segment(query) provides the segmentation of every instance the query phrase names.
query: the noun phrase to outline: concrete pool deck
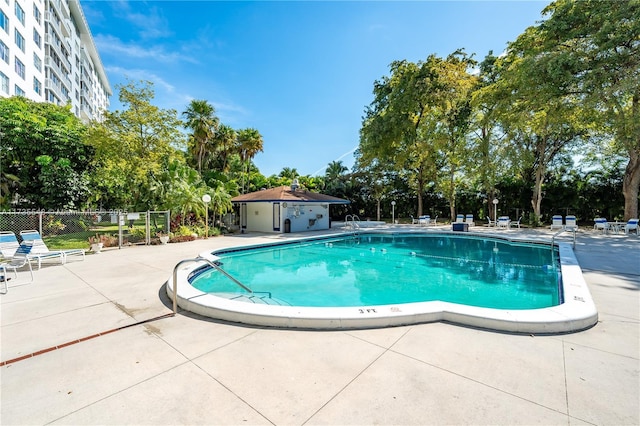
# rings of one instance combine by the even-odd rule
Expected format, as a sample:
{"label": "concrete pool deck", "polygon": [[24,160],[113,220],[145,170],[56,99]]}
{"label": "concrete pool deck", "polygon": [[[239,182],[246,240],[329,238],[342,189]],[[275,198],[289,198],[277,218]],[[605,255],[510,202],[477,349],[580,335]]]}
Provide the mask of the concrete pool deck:
{"label": "concrete pool deck", "polygon": [[[28,284],[28,272],[19,272],[19,279],[10,281],[9,292],[0,296],[0,362],[0,424],[5,425],[40,424],[486,424],[573,424],[640,425],[640,237],[598,234],[588,229],[579,232],[575,252],[600,315],[598,325],[580,333],[548,336],[510,335],[440,323],[433,323],[372,330],[321,331],[280,330],[223,323],[183,311],[171,318],[171,305],[162,288],[176,263],[208,249],[284,239],[282,235],[250,234],[213,238],[186,243],[108,250],[80,261],[71,258],[66,265],[51,265],[34,272],[35,280]],[[550,242],[550,230],[497,230],[497,234],[520,234]],[[570,234],[560,234],[558,241],[570,241]]]}

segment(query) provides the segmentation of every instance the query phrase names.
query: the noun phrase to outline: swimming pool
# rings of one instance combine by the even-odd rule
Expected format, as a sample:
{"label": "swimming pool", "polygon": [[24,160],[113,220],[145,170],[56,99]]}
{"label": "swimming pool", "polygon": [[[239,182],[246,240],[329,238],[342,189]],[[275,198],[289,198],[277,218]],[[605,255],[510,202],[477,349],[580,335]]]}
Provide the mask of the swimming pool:
{"label": "swimming pool", "polygon": [[[388,233],[375,232],[356,236],[309,238],[262,246],[218,250],[201,256],[217,263],[224,272],[202,263],[180,270],[182,276],[177,280],[178,304],[185,309],[214,318],[259,325],[310,328],[366,328],[444,320],[479,327],[518,332],[551,333],[573,331],[590,327],[597,321],[597,314],[571,247],[561,244],[552,251],[549,244],[531,243],[476,235]],[[172,298],[172,284],[166,288]]]}

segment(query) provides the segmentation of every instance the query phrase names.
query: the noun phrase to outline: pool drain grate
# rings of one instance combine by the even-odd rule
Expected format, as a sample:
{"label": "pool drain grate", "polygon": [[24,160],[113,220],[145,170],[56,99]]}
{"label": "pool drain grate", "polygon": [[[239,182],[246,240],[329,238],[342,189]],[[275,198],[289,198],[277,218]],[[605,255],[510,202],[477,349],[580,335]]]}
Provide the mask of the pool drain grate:
{"label": "pool drain grate", "polygon": [[46,353],[79,343],[99,337],[107,335],[120,330],[166,318],[173,317],[173,313],[163,315],[119,327],[106,331],[98,333],[79,339],[67,342],[63,344],[51,347],[29,354],[16,358],[5,361],[0,361],[0,368],[10,364],[11,364]]}

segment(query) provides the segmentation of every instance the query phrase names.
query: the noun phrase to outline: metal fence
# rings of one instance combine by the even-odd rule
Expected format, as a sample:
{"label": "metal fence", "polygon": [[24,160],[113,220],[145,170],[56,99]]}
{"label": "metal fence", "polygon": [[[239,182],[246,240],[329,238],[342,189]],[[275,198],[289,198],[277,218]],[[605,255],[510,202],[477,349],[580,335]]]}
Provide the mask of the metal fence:
{"label": "metal fence", "polygon": [[170,211],[125,212],[121,211],[57,211],[53,212],[43,211],[6,211],[0,213],[0,231],[11,231],[18,235],[21,230],[38,230],[43,237],[66,235],[71,237],[84,238],[97,234],[113,236],[113,246],[121,247],[130,244],[150,244],[153,238],[160,233],[169,234],[170,228]]}

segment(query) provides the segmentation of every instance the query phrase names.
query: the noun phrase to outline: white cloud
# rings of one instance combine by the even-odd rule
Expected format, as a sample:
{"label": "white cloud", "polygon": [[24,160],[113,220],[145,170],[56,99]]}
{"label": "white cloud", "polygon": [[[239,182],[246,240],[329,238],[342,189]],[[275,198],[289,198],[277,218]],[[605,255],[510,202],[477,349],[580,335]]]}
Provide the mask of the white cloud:
{"label": "white cloud", "polygon": [[170,62],[185,61],[193,63],[199,63],[192,55],[184,55],[178,52],[167,51],[165,46],[160,45],[145,47],[135,43],[126,43],[114,36],[98,34],[94,38],[95,43],[102,56],[110,54],[121,56],[125,56],[130,58],[143,59],[154,59],[160,62]]}
{"label": "white cloud", "polygon": [[153,82],[155,87],[160,87],[165,91],[171,93],[175,91],[175,87],[159,76],[148,70],[142,69],[130,69],[119,67],[106,67],[107,73],[112,74],[119,75],[132,80],[143,80]]}
{"label": "white cloud", "polygon": [[120,18],[130,23],[135,27],[139,29],[139,35],[143,38],[164,38],[172,36],[173,32],[169,28],[167,19],[160,15],[157,7],[149,7],[147,3],[144,12],[137,12],[133,11],[129,1],[122,0],[117,1],[112,4],[115,15]]}

